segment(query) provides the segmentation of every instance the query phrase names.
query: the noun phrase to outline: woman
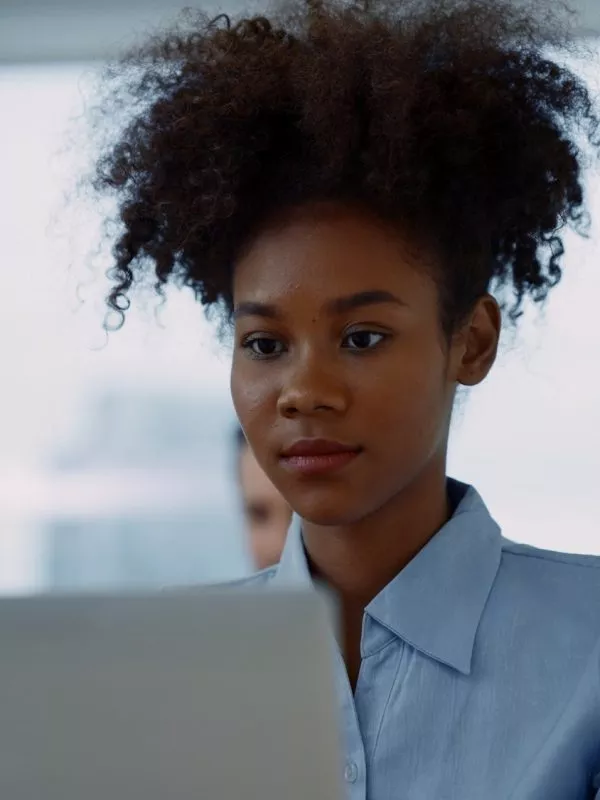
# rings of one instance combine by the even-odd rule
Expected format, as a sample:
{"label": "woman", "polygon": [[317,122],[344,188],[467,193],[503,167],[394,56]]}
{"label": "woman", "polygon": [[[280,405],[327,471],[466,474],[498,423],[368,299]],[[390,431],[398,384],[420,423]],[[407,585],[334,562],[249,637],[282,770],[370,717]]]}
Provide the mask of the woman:
{"label": "woman", "polygon": [[562,230],[584,226],[583,167],[585,150],[596,147],[597,119],[583,82],[547,54],[569,40],[559,16],[535,14],[500,0],[379,2],[368,8],[298,0],[266,18],[199,20],[192,30],[156,40],[126,62],[133,80],[115,98],[134,115],[99,165],[96,187],[116,195],[120,222],[109,302],[121,323],[132,284],[150,274],[159,287],[171,280],[191,287],[202,304],[233,324],[232,394],[240,421],[260,465],[297,514],[279,566],[253,578],[256,585],[324,581],[338,594],[342,613],[339,676],[347,761],[345,772],[350,798],[583,800],[596,794],[600,769],[600,564],[596,559],[540,551],[504,540],[476,491],[446,477],[448,431],[457,388],[481,383],[494,364],[501,327],[501,297],[507,324],[516,321],[525,302],[544,300],[561,277]]}
{"label": "woman", "polygon": [[236,471],[251,558],[256,569],[262,570],[279,562],[291,517],[291,509],[259,465],[247,441],[242,429],[238,427],[235,436],[237,463]]}

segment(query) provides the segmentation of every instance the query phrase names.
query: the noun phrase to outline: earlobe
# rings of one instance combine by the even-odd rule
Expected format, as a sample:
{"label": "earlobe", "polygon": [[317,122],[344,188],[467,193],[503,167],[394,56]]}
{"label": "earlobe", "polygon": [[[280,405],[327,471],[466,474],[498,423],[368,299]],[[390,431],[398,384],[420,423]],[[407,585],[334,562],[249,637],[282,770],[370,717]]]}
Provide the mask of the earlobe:
{"label": "earlobe", "polygon": [[483,381],[487,374],[488,373],[483,374],[468,368],[464,368],[458,378],[457,383],[462,386],[467,387],[472,387],[477,385]]}
{"label": "earlobe", "polygon": [[464,354],[457,372],[457,383],[462,386],[471,387],[480,383],[485,377],[487,373],[482,373],[481,366],[478,359],[474,360],[468,347],[464,349]]}

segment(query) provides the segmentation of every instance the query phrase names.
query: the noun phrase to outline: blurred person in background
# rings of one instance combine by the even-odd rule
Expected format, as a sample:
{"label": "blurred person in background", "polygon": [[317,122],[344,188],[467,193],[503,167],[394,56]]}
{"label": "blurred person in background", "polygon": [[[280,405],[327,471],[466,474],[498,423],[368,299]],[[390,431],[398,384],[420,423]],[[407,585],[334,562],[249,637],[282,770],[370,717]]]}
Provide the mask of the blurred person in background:
{"label": "blurred person in background", "polygon": [[237,474],[250,550],[255,567],[260,570],[278,563],[284,544],[292,513],[288,504],[259,465],[240,426],[238,426],[235,434],[237,457]]}

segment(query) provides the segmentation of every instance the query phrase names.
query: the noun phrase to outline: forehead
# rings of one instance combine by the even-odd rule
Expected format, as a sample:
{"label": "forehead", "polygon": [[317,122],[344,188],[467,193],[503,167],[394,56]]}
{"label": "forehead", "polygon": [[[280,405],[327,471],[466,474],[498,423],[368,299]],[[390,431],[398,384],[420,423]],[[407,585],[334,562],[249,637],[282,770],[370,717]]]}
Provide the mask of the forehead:
{"label": "forehead", "polygon": [[373,289],[381,289],[403,294],[431,293],[432,259],[426,251],[398,229],[393,228],[366,211],[329,203],[320,203],[294,210],[273,220],[250,241],[236,262],[234,276],[234,302],[251,299],[265,300],[287,299],[297,295],[304,295],[306,300],[345,295]]}

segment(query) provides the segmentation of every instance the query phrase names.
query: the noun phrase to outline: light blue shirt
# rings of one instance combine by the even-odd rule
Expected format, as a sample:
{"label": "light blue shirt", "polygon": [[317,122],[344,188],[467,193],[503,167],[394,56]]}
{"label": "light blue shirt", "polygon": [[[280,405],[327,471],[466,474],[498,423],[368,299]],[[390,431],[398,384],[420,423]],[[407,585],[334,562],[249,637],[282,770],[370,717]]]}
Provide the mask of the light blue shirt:
{"label": "light blue shirt", "polygon": [[[505,539],[475,490],[451,481],[449,486],[458,503],[453,517],[365,609],[361,645],[362,662],[355,693],[351,691],[341,655],[337,649],[337,670],[345,743],[345,780],[351,800],[600,800],[600,557],[567,555],[515,544]],[[257,575],[254,580],[273,586],[311,584],[299,524],[292,525],[280,565]]]}

